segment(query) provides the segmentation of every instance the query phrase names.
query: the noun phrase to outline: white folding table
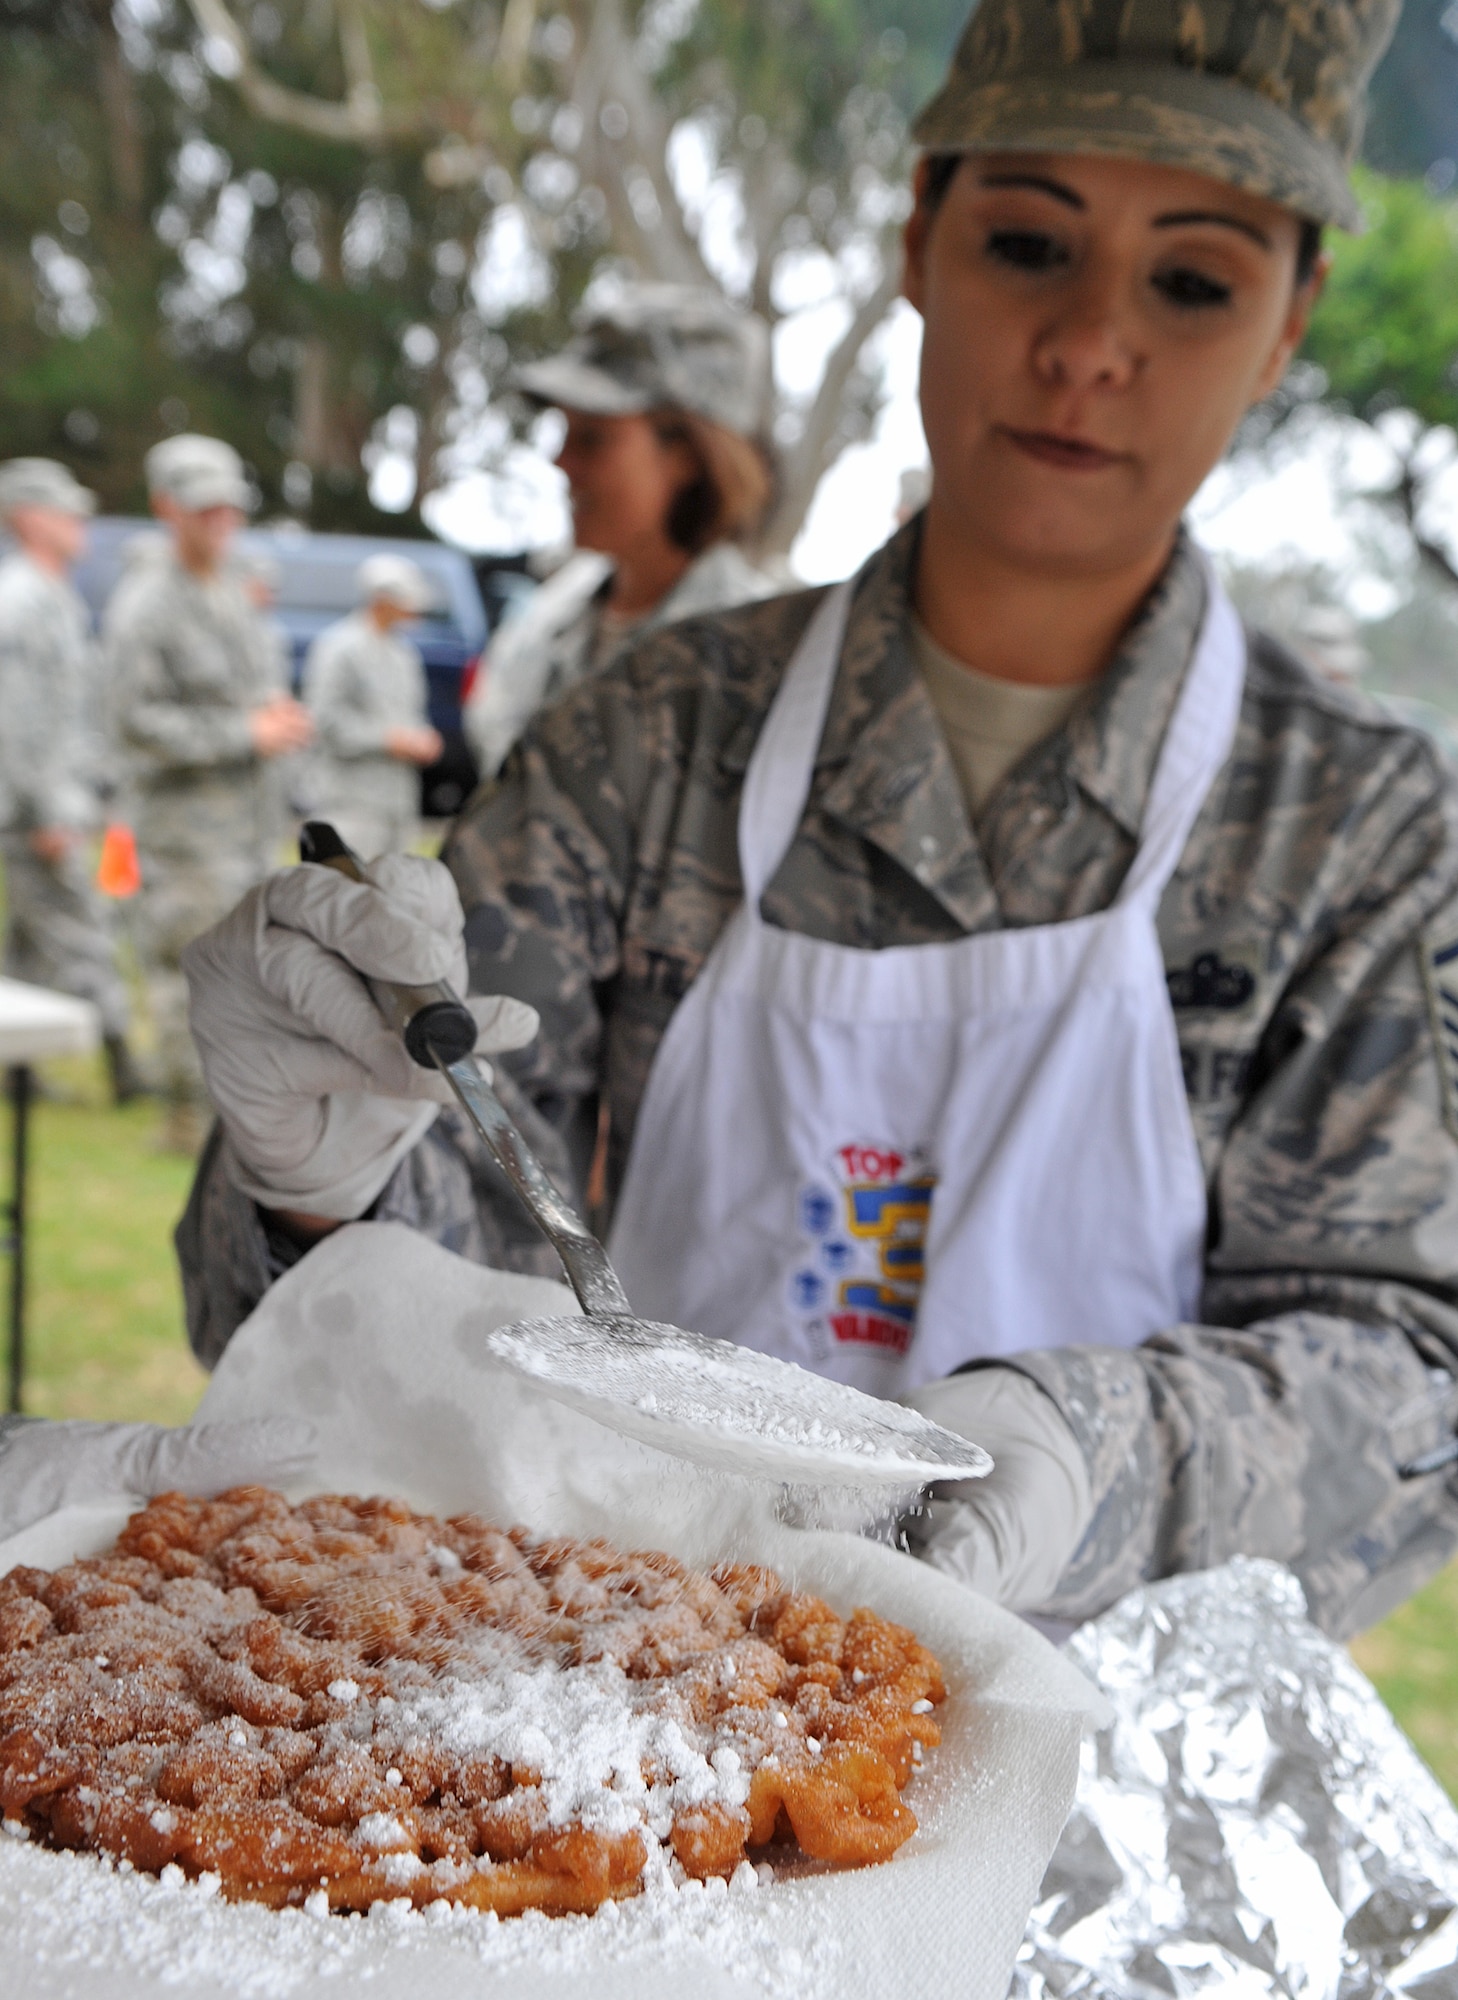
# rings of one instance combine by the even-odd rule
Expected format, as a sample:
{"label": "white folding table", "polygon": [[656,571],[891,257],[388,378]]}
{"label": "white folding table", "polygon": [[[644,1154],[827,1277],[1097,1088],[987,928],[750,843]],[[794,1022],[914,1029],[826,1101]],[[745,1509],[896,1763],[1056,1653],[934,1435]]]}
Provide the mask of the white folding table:
{"label": "white folding table", "polygon": [[0,978],[0,1067],[6,1071],[6,1090],[12,1106],[12,1172],[10,1200],[0,1206],[4,1227],[0,1248],[10,1258],[8,1382],[7,1408],[14,1413],[22,1408],[25,1327],[27,1194],[30,1107],[33,1095],[33,1064],[47,1058],[91,1053],[99,1044],[101,1031],[98,1011],[89,1003],[6,978]]}

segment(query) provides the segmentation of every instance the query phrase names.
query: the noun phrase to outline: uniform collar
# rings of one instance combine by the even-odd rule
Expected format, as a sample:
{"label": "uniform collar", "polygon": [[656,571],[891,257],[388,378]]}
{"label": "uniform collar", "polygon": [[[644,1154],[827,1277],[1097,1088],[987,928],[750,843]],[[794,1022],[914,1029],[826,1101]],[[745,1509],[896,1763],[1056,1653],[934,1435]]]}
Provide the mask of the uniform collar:
{"label": "uniform collar", "polygon": [[[1130,838],[1137,839],[1161,744],[1203,619],[1207,593],[1203,565],[1193,543],[1181,529],[1168,565],[1091,697],[1031,762],[1024,781],[1014,772],[984,817],[981,843],[969,822],[961,787],[930,698],[917,670],[910,640],[910,590],[921,525],[914,519],[869,560],[856,581],[834,693],[816,760],[815,807],[884,852],[938,900],[961,929],[978,930],[998,921],[995,879],[1001,866],[1021,856],[1054,814],[1032,818],[1045,793],[1061,807],[1076,788],[1106,812]],[[747,763],[762,717],[732,739],[723,761],[738,766]]]}
{"label": "uniform collar", "polygon": [[[687,617],[714,611],[773,594],[773,584],[751,566],[737,546],[723,542],[714,544],[697,556],[657,605],[632,620],[620,622],[615,629],[610,652],[613,659],[651,633]],[[583,636],[590,644],[597,630],[595,622],[606,606],[614,574],[612,563],[605,561],[599,578],[575,606],[572,619],[560,621],[563,632],[574,622],[587,620],[593,628]]]}
{"label": "uniform collar", "polygon": [[147,563],[156,563],[166,570],[176,587],[192,592],[202,603],[215,603],[234,576],[225,563],[206,578],[200,577],[183,563],[169,535],[165,548],[142,555],[140,561]]}
{"label": "uniform collar", "polygon": [[911,647],[909,594],[920,529],[913,520],[870,560],[858,581],[847,624],[839,674],[817,760],[818,809],[878,847],[934,896],[963,929],[983,928],[995,917],[996,900],[984,857],[968,817],[960,783],[932,703],[916,667]]}
{"label": "uniform collar", "polygon": [[1167,566],[1087,703],[1072,716],[1066,732],[1066,772],[1088,797],[1104,808],[1130,838],[1138,837],[1162,742],[1204,619],[1208,594],[1204,565],[1193,542],[1182,527]]}
{"label": "uniform collar", "polygon": [[774,584],[753,566],[734,543],[720,541],[703,550],[691,563],[659,605],[643,620],[643,629],[655,628],[681,619],[774,594]]}

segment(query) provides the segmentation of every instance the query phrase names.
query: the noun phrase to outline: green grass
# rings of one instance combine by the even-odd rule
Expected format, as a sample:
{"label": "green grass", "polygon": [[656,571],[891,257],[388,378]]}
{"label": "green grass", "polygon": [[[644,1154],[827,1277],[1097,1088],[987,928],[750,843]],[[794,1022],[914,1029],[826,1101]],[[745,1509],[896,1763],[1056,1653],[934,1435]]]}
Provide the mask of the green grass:
{"label": "green grass", "polygon": [[1450,1793],[1458,1800],[1458,1563],[1454,1563],[1386,1621],[1354,1642],[1351,1649],[1359,1666],[1373,1680],[1416,1748]]}
{"label": "green grass", "polygon": [[[32,1281],[27,1407],[46,1416],[186,1421],[207,1379],[187,1351],[171,1236],[191,1181],[191,1162],[156,1152],[159,1111],[147,1103],[119,1112],[106,1108],[99,1073],[87,1064],[49,1068],[47,1080],[73,1101],[43,1103],[36,1111],[33,1154]],[[1458,1799],[1458,1563],[1384,1623],[1351,1648],[1439,1779]]]}
{"label": "green grass", "polygon": [[119,1111],[106,1107],[99,1070],[80,1063],[47,1066],[46,1083],[69,1100],[41,1102],[33,1113],[28,1335],[25,1400],[27,1411],[43,1416],[186,1421],[207,1381],[186,1346],[180,1289],[170,1237],[192,1181],[190,1161],[155,1150],[161,1115],[155,1105],[143,1102]]}

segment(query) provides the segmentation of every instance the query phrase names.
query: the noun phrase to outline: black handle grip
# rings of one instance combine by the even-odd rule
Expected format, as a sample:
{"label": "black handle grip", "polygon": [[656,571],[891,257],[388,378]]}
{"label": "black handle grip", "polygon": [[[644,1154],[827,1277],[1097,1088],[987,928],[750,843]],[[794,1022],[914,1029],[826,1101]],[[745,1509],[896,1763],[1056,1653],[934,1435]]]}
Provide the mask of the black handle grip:
{"label": "black handle grip", "polygon": [[[430,1069],[459,1062],[474,1051],[479,1032],[475,1018],[465,1004],[443,985],[443,997],[416,1007],[404,1022],[401,1031],[407,1051],[419,1066]],[[397,992],[409,1003],[415,1001],[427,989],[399,988]],[[384,982],[371,982],[377,988]]]}
{"label": "black handle grip", "polygon": [[342,862],[350,865],[338,872],[349,873],[354,880],[364,880],[362,865],[334,827],[328,822],[312,820],[302,826],[299,841],[300,860],[305,863],[327,865]]}
{"label": "black handle grip", "polygon": [[[461,998],[443,981],[421,987],[371,979],[370,988],[385,1018],[401,1035],[407,1050],[417,1065],[429,1069],[458,1062],[473,1052],[478,1034],[476,1020]],[[304,825],[300,837],[300,854],[302,862],[329,867],[355,881],[366,881],[363,865],[330,823],[312,820]]]}

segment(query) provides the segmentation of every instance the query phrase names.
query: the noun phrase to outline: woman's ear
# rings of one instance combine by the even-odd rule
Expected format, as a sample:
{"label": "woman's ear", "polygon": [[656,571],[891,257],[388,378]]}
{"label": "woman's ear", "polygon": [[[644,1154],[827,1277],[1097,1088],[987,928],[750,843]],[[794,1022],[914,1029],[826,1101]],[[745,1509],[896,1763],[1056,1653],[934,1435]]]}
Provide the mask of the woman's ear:
{"label": "woman's ear", "polygon": [[903,297],[919,312],[923,311],[926,248],[934,215],[927,205],[926,192],[930,170],[930,161],[924,158],[916,166],[913,181],[914,205],[903,232],[904,259],[901,289]]}
{"label": "woman's ear", "polygon": [[1323,251],[1318,258],[1310,276],[1294,287],[1285,321],[1262,375],[1254,401],[1258,403],[1273,393],[1280,384],[1305,337],[1311,316],[1324,288],[1332,266],[1331,253]]}

